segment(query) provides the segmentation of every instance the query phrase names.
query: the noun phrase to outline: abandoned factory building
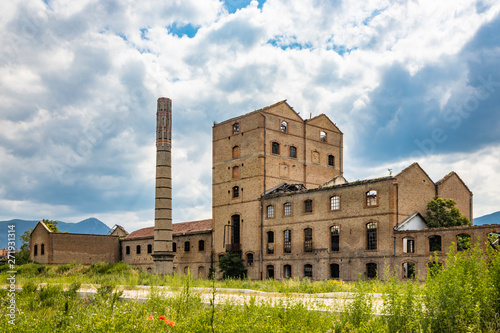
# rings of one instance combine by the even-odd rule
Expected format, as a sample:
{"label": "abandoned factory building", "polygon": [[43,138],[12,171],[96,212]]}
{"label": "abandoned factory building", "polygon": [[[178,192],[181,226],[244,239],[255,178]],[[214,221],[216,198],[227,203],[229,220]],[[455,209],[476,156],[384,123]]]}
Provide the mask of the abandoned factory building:
{"label": "abandoned factory building", "polygon": [[[212,219],[172,224],[172,249],[174,270],[182,274],[191,271],[194,276],[207,277],[212,263],[217,266],[219,258],[230,250],[240,252],[251,279],[307,277],[314,280],[330,279],[355,280],[360,274],[366,278],[383,277],[386,268],[396,271],[400,278],[409,278],[416,275],[423,279],[435,252],[441,261],[452,244],[457,244],[457,237],[467,238],[487,248],[489,235],[500,233],[500,225],[428,228],[425,219],[427,203],[437,196],[454,200],[461,213],[472,221],[473,207],[472,193],[456,172],[451,172],[435,183],[416,162],[395,175],[350,182],[344,178],[343,161],[343,132],[324,114],[308,119],[302,119],[285,100],[272,105],[213,125],[212,203]],[[31,259],[36,262],[59,264],[75,261],[87,264],[96,261],[115,262],[120,260],[148,271],[153,271],[153,254],[154,226],[129,233],[117,226],[110,235],[102,236],[53,233],[40,222],[31,235]]]}

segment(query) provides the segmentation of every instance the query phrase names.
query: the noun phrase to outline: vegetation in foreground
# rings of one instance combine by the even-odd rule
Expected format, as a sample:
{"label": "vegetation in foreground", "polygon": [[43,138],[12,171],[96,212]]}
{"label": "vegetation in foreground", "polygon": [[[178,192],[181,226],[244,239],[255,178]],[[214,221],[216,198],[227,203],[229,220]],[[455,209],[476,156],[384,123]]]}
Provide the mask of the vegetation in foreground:
{"label": "vegetation in foreground", "polygon": [[[362,281],[352,284],[330,281],[314,282],[293,280],[281,282],[271,281],[209,281],[176,276],[170,277],[147,276],[123,264],[108,265],[98,264],[87,267],[74,264],[51,267],[31,264],[19,267],[18,279],[22,280],[23,288],[17,295],[16,326],[8,324],[7,312],[8,296],[6,290],[0,291],[3,305],[1,309],[2,317],[1,330],[16,332],[96,332],[115,331],[138,332],[342,332],[499,332],[500,325],[500,252],[484,253],[477,248],[457,253],[450,251],[443,270],[435,264],[424,285],[413,281],[401,282],[394,277],[385,277],[385,282],[375,281]],[[301,302],[290,295],[277,303],[258,302],[253,298],[243,306],[236,306],[230,303],[214,304],[204,304],[199,294],[193,290],[192,286],[249,288],[288,292],[309,292],[352,291],[354,296],[345,300],[344,312],[335,307],[312,312]],[[180,290],[175,296],[166,297],[157,291],[144,303],[133,301],[119,301],[120,292],[112,289],[117,283],[132,286],[140,284],[167,285]],[[80,299],[75,295],[81,283],[101,283],[95,298],[88,300]],[[383,294],[379,307],[375,309],[374,290]],[[35,285],[40,282],[50,282],[37,291]],[[57,283],[71,283],[66,291]],[[6,276],[4,272],[1,279],[6,283]]]}

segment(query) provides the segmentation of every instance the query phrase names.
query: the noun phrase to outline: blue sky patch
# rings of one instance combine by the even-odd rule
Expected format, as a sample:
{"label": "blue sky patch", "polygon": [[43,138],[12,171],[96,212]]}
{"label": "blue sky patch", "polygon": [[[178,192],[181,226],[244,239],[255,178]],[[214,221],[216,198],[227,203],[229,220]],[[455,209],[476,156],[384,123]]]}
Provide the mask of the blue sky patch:
{"label": "blue sky patch", "polygon": [[[225,7],[228,11],[231,14],[235,13],[238,9],[246,8],[251,2],[251,0],[226,0],[225,3]],[[263,4],[267,1],[265,0],[258,0],[258,8],[262,10]]]}
{"label": "blue sky patch", "polygon": [[270,44],[276,47],[278,47],[284,50],[291,49],[296,49],[300,50],[305,49],[312,49],[312,44],[308,43],[303,44],[296,42],[283,42],[280,37],[275,37],[277,38],[270,39],[265,43]]}
{"label": "blue sky patch", "polygon": [[149,40],[149,39],[146,35],[148,32],[148,28],[142,28],[144,29],[140,29],[141,33],[141,39],[145,40]]}
{"label": "blue sky patch", "polygon": [[364,20],[363,23],[366,26],[368,26],[373,19],[374,18],[379,15],[385,10],[383,9],[377,9],[372,12],[371,15]]}
{"label": "blue sky patch", "polygon": [[326,49],[328,50],[332,50],[339,54],[341,56],[342,56],[346,53],[350,54],[353,50],[357,50],[358,49],[357,47],[349,48],[343,45],[334,45],[330,48],[330,47]]}
{"label": "blue sky patch", "polygon": [[198,31],[200,27],[196,27],[190,24],[182,25],[177,24],[177,22],[174,22],[173,24],[167,27],[168,31],[173,34],[173,35],[178,37],[181,38],[184,36],[191,38],[195,37],[195,36]]}

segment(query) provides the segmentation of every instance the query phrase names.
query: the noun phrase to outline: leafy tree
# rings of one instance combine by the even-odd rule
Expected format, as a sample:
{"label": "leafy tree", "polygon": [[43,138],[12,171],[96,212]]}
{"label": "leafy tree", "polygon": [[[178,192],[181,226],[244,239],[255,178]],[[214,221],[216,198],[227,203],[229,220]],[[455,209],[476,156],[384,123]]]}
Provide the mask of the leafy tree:
{"label": "leafy tree", "polygon": [[459,210],[455,207],[456,203],[455,201],[450,199],[445,199],[437,196],[427,204],[427,223],[428,227],[432,228],[441,227],[450,227],[457,226],[472,225],[468,218],[462,215]]}
{"label": "leafy tree", "polygon": [[30,235],[33,230],[33,228],[29,228],[21,235],[18,237],[21,239],[22,243],[20,250],[16,255],[16,264],[19,265],[25,264],[29,262],[30,262]]}
{"label": "leafy tree", "polygon": [[247,270],[245,266],[241,257],[241,253],[237,252],[229,252],[220,258],[218,267],[222,271],[224,279],[229,278],[234,278],[241,279],[245,278],[247,274]]}
{"label": "leafy tree", "polygon": [[60,232],[60,230],[58,228],[58,222],[53,220],[43,219],[42,222],[48,227],[51,232]]}

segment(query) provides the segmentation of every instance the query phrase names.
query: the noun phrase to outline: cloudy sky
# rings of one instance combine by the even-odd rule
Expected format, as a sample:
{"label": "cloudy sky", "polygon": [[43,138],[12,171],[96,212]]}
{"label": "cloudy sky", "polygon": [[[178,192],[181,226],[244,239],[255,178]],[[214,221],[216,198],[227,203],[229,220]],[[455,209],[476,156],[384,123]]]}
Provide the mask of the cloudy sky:
{"label": "cloudy sky", "polygon": [[412,1],[228,0],[115,1],[111,0],[13,0],[0,4],[0,220],[51,218],[75,223],[93,215],[109,225],[120,224],[130,231],[154,224],[155,130],[156,99],[163,96],[173,99],[173,132],[174,223],[211,217],[211,130],[212,124],[286,99],[305,118],[325,112],[344,133],[346,178],[350,181],[389,175],[389,168],[395,173],[417,160],[435,182],[452,170],[457,172],[474,193],[474,217],[500,210],[500,3],[495,0]]}

